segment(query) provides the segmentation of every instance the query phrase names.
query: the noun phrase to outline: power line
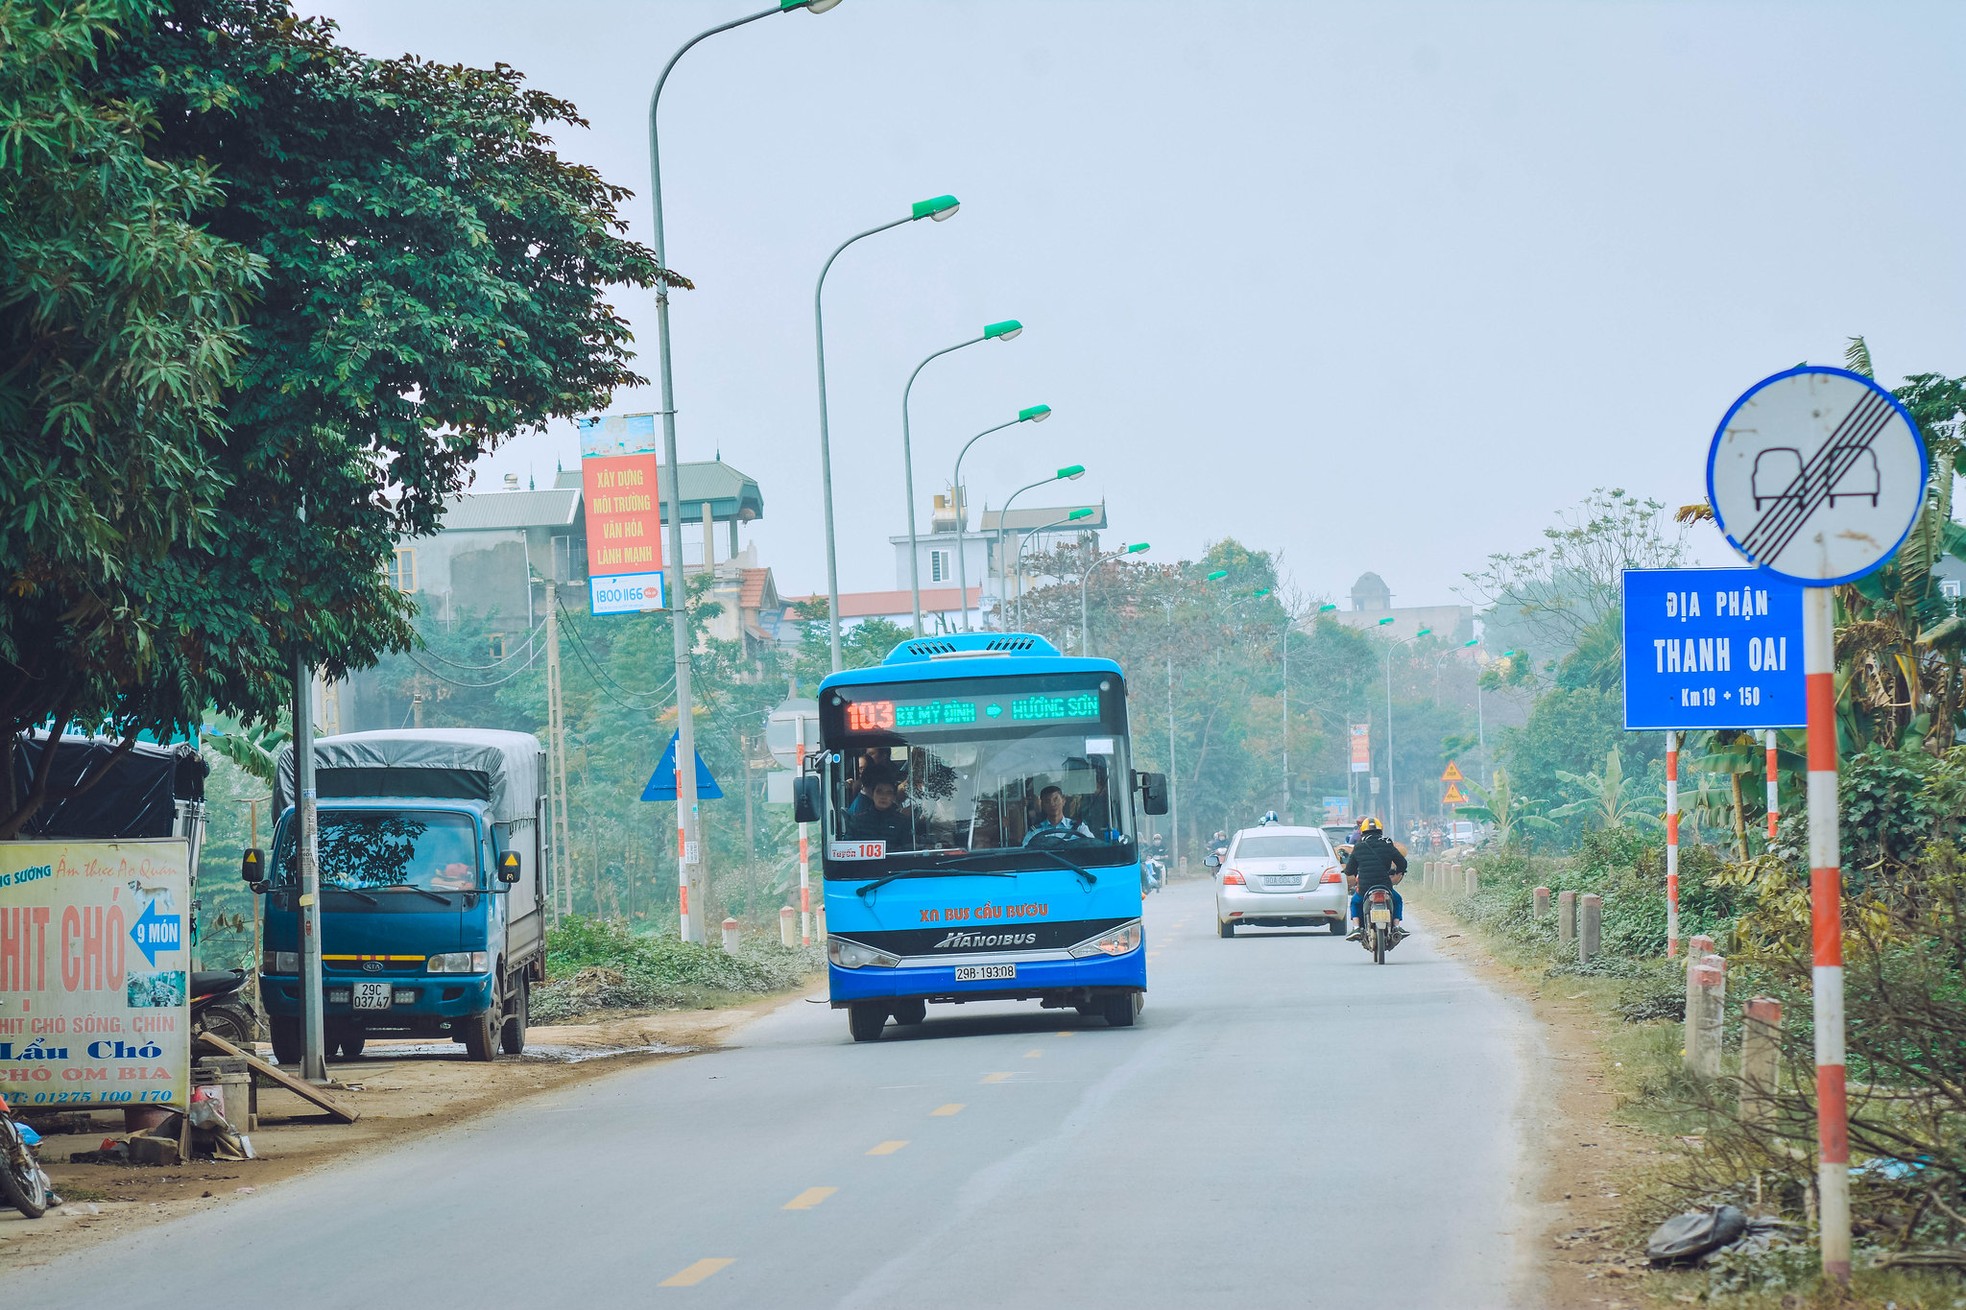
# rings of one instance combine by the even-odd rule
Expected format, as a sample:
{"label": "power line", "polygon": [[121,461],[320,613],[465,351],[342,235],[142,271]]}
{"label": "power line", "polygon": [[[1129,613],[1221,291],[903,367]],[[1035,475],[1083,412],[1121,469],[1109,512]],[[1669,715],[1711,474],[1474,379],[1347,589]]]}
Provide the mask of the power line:
{"label": "power line", "polygon": [[[544,621],[542,620],[526,634],[524,643],[493,663],[486,665],[467,664],[447,658],[426,645],[420,653],[451,667],[471,672],[488,672],[498,670],[525,650],[531,649],[544,629]],[[420,630],[417,636],[426,637]]]}

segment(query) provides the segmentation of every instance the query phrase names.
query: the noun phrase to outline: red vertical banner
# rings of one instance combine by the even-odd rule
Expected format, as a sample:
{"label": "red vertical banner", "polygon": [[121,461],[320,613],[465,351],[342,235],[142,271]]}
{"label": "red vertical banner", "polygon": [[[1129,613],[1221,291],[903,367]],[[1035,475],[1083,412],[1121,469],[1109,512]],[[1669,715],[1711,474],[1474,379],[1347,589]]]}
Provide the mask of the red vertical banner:
{"label": "red vertical banner", "polygon": [[657,458],[653,453],[586,457],[581,462],[590,577],[654,573],[663,568],[660,527]]}

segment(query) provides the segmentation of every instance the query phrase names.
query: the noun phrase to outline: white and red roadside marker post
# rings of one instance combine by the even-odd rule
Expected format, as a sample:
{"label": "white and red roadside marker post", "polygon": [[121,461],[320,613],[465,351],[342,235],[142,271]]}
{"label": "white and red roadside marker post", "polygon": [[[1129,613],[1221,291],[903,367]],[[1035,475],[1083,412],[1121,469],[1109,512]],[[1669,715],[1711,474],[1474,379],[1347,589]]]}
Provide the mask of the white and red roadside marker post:
{"label": "white and red roadside marker post", "polygon": [[1867,576],[1894,555],[1925,506],[1929,459],[1912,419],[1892,394],[1870,379],[1841,369],[1805,365],[1764,379],[1735,402],[1716,431],[1708,456],[1708,491],[1716,522],[1732,545],[1752,563],[1803,584],[1807,770],[1806,796],[1812,920],[1812,991],[1819,1136],[1818,1190],[1821,1267],[1825,1278],[1847,1285],[1851,1270],[1851,1244],[1835,676],[1834,587]]}
{"label": "white and red roadside marker post", "polygon": [[1665,798],[1666,802],[1666,882],[1667,904],[1667,956],[1674,959],[1678,952],[1679,924],[1678,868],[1679,838],[1678,763],[1680,735],[1677,731],[1667,731]]}
{"label": "white and red roadside marker post", "polygon": [[1776,840],[1779,814],[1777,738],[1776,729],[1768,729],[1764,731],[1766,751],[1766,816],[1767,836],[1771,845]]}
{"label": "white and red roadside marker post", "polygon": [[1843,950],[1841,928],[1840,841],[1837,733],[1835,715],[1834,593],[1829,587],[1810,587],[1804,592],[1805,642],[1804,660],[1807,706],[1807,812],[1812,921],[1812,980],[1818,1113],[1820,1222],[1823,1272],[1844,1283],[1850,1278],[1850,1222]]}
{"label": "white and red roadside marker post", "polygon": [[[798,843],[801,945],[810,946],[812,939],[812,922],[810,893],[809,824],[801,821],[798,825]],[[797,726],[795,778],[802,777],[805,771],[806,748],[805,737],[805,719],[800,719]]]}

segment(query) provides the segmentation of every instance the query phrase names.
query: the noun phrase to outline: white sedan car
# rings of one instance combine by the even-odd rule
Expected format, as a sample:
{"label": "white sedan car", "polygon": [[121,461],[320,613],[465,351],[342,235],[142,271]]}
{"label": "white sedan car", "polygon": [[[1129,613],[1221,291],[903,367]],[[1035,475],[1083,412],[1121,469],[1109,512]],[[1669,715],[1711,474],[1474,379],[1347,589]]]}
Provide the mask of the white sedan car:
{"label": "white sedan car", "polygon": [[1216,873],[1215,903],[1219,937],[1235,937],[1237,926],[1326,926],[1332,935],[1344,934],[1349,900],[1338,859],[1325,833],[1317,827],[1289,827],[1273,824],[1236,831]]}

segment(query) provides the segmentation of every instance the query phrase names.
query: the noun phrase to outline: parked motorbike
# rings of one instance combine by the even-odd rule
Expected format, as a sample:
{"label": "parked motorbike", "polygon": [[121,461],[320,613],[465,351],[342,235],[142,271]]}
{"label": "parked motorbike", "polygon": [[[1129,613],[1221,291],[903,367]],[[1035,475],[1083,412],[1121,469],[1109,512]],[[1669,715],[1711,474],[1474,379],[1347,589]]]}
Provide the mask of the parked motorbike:
{"label": "parked motorbike", "polygon": [[4,1096],[0,1096],[0,1200],[12,1205],[28,1218],[39,1218],[52,1206],[58,1206],[63,1203],[35,1156],[32,1147],[40,1141],[32,1129],[14,1120]]}
{"label": "parked motorbike", "polygon": [[1401,936],[1394,929],[1390,891],[1383,887],[1374,887],[1365,893],[1361,926],[1361,943],[1377,964],[1383,964],[1387,953],[1396,946]]}
{"label": "parked motorbike", "polygon": [[244,968],[220,971],[199,971],[192,974],[191,1020],[194,1033],[207,1032],[250,1051],[258,1032],[258,1015],[243,993],[247,980],[247,972]]}

